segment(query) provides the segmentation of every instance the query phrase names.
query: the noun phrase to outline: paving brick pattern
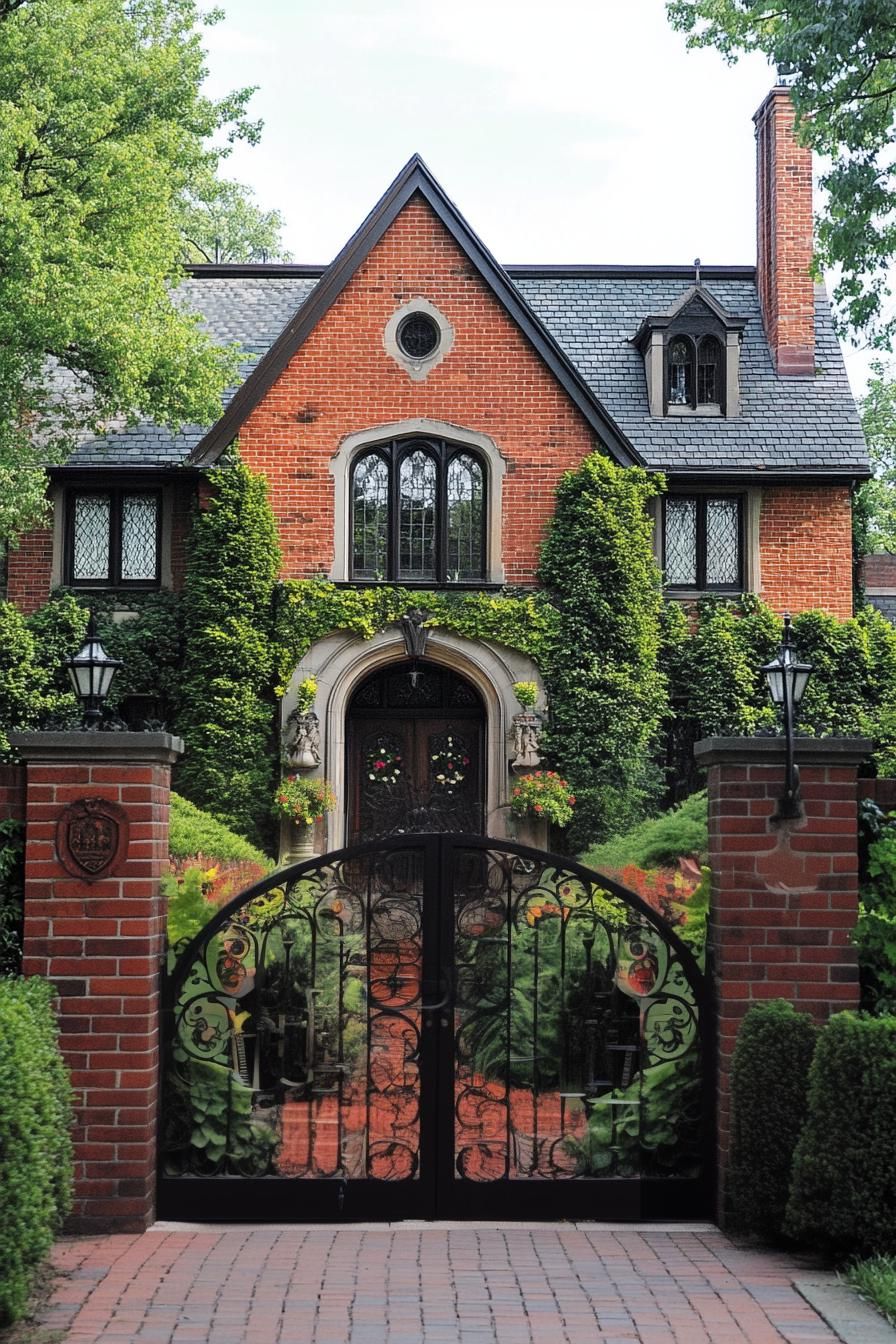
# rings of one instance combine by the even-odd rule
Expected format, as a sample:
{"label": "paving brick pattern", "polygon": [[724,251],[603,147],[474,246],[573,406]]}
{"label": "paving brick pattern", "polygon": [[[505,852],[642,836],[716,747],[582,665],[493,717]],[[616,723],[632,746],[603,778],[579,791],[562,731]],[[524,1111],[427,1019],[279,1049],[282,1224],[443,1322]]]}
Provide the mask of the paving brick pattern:
{"label": "paving brick pattern", "polygon": [[836,1344],[838,1337],[792,1286],[806,1267],[781,1254],[738,1248],[715,1228],[661,1229],[585,1224],[550,1225],[414,1224],[345,1227],[217,1227],[195,1230],[168,1224],[144,1233],[60,1242],[54,1255],[61,1277],[41,1323],[64,1331],[66,1344],[324,1344],[658,1344]]}

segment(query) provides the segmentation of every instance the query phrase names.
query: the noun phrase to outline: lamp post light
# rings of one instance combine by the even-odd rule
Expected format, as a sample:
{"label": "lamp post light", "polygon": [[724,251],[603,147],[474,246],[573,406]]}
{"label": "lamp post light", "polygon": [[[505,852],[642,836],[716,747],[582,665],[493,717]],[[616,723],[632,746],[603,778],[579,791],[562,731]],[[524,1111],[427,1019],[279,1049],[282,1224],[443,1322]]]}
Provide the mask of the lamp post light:
{"label": "lamp post light", "polygon": [[108,696],[115,674],[123,663],[108,656],[97,635],[95,617],[91,610],[85,642],[79,652],[66,659],[66,665],[73,688],[83,707],[83,727],[88,730],[95,730],[99,727],[103,704]]}
{"label": "lamp post light", "polygon": [[775,658],[761,668],[773,703],[782,709],[786,750],[785,789],[779,803],[775,819],[792,819],[801,816],[799,792],[799,772],[794,759],[794,720],[813,668],[811,664],[798,662],[795,648],[790,613],[784,612],[782,643]]}

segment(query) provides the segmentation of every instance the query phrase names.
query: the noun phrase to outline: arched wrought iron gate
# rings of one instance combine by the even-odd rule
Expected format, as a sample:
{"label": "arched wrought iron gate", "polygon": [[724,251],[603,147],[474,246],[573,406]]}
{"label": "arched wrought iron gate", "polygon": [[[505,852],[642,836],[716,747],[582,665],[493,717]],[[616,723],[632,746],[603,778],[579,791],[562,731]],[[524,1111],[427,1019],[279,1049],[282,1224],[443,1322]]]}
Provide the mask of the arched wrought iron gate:
{"label": "arched wrought iron gate", "polygon": [[701,1217],[709,1210],[706,981],[685,944],[639,896],[569,860],[500,840],[456,835],[403,835],[334,853],[280,872],[237,897],[174,959],[166,981],[160,1215],[196,1219],[304,1221],[422,1217]]}

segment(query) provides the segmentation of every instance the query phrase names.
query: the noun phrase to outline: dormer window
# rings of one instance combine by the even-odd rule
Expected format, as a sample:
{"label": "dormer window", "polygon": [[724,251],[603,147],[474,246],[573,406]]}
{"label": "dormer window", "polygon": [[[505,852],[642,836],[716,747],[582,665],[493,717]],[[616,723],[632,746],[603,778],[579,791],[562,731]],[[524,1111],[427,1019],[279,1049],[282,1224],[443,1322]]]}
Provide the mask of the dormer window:
{"label": "dormer window", "polygon": [[695,409],[699,407],[714,407],[718,411],[723,403],[724,357],[721,343],[715,336],[707,335],[696,339],[688,335],[674,335],[669,339],[667,398],[668,406]]}
{"label": "dormer window", "polygon": [[746,320],[729,314],[701,283],[692,287],[668,313],[645,318],[633,340],[644,356],[650,416],[735,416],[740,414],[739,373],[740,339]]}

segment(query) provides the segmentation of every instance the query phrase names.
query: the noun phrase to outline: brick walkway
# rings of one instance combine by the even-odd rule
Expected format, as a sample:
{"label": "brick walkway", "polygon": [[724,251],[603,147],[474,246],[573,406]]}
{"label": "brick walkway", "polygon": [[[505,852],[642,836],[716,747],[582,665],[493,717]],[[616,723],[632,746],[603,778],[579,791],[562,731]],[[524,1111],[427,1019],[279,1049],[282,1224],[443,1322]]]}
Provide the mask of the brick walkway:
{"label": "brick walkway", "polygon": [[679,1230],[598,1225],[397,1225],[373,1227],[220,1227],[198,1230],[163,1223],[143,1235],[62,1241],[54,1256],[61,1278],[40,1324],[65,1331],[66,1344],[378,1344],[694,1344],[836,1344],[838,1337],[792,1287],[792,1278],[805,1270],[781,1254],[739,1249],[716,1229],[702,1226]]}

